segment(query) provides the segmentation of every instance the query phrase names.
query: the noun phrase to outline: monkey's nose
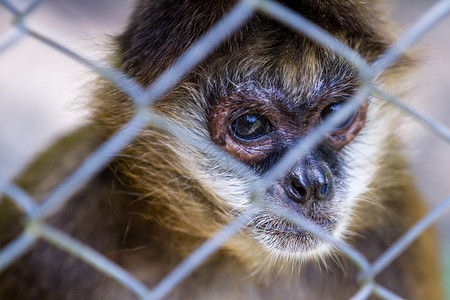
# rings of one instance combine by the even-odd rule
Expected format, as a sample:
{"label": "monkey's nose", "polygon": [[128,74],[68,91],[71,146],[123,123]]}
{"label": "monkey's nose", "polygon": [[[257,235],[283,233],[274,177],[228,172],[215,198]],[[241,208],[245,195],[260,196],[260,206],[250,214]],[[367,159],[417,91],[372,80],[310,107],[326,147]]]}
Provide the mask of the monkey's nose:
{"label": "monkey's nose", "polygon": [[301,204],[305,204],[311,201],[320,201],[325,199],[332,192],[332,183],[331,172],[326,164],[323,163],[312,157],[308,157],[307,159],[298,163],[291,172],[286,183],[286,188],[290,199],[295,202]]}

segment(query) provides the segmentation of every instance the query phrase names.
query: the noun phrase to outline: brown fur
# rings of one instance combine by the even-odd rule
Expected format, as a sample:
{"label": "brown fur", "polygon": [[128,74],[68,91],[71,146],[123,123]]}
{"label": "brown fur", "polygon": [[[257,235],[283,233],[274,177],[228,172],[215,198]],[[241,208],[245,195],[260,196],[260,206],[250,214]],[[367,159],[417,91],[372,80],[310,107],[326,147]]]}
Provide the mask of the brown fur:
{"label": "brown fur", "polygon": [[[154,286],[188,254],[241,211],[232,204],[249,196],[248,183],[236,170],[229,169],[205,150],[196,147],[159,129],[149,126],[104,170],[85,186],[48,222],[98,250],[150,286]],[[354,69],[338,56],[259,13],[226,41],[193,72],[155,106],[155,110],[200,136],[210,138],[209,113],[216,99],[227,96],[233,90],[248,85],[255,93],[292,102],[292,106],[313,105],[301,102],[313,98],[332,98],[354,88]],[[344,257],[333,255],[313,261],[280,257],[276,259],[244,230],[225,243],[221,250],[208,260],[170,294],[170,298],[189,299],[343,299],[351,297],[358,289],[356,267]],[[140,1],[129,26],[117,40],[116,65],[146,86],[216,22],[233,5],[232,1],[168,1]],[[355,208],[348,212],[352,216],[346,239],[372,261],[378,257],[424,214],[425,210],[409,173],[395,133],[389,133],[380,143],[380,152],[373,158],[376,168],[366,192],[359,196]],[[0,299],[133,299],[131,292],[87,265],[45,242],[40,243],[0,275]],[[125,94],[105,81],[94,95],[92,123],[57,143],[25,172],[17,182],[37,199],[41,199],[103,141],[130,119],[135,107]],[[361,54],[367,61],[372,61],[386,49],[392,41],[390,30],[377,1],[284,1],[286,5],[314,21]],[[434,236],[428,231],[376,278],[378,282],[407,299],[441,299]],[[20,232],[20,214],[10,201],[1,201],[0,206],[0,246],[4,246]],[[371,118],[382,118],[384,133],[396,126],[397,117],[388,105],[379,105],[378,111],[373,108]],[[411,63],[405,56],[379,83],[387,79],[390,87],[401,81],[402,67]],[[320,90],[314,88],[321,79],[325,83]],[[361,140],[370,133],[363,130]]]}

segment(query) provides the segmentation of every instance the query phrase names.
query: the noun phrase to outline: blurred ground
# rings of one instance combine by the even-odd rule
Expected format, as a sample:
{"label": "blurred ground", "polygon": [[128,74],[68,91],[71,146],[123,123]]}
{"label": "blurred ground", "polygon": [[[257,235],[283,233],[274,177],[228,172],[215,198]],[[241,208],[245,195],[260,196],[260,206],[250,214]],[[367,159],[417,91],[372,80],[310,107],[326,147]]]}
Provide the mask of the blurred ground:
{"label": "blurred ground", "polygon": [[[86,114],[81,104],[88,99],[89,91],[85,86],[94,77],[88,69],[57,51],[31,38],[27,37],[0,55],[0,174],[9,178],[15,176],[39,151],[43,149],[53,140],[82,122]],[[104,46],[110,36],[119,33],[124,25],[131,6],[131,0],[47,0],[29,19],[30,24],[74,49],[92,58],[104,57],[108,53]],[[423,58],[421,68],[417,71],[418,83],[415,88],[415,106],[448,126],[450,126],[450,41],[450,17],[448,16],[427,34],[417,46]],[[410,147],[414,171],[417,175],[419,186],[432,207],[449,194],[448,174],[450,169],[449,145],[422,127],[412,124],[410,130]],[[392,5],[392,15],[405,29],[436,1],[418,0],[393,0]],[[0,5],[0,37],[11,28],[12,16]],[[440,232],[446,244],[450,239],[450,214],[439,221]],[[24,5],[29,1],[19,0],[14,2]]]}
{"label": "blurred ground", "polygon": [[[450,77],[450,16],[448,16],[426,34],[417,46],[418,51],[422,57],[422,66],[418,71],[418,78],[415,97],[416,107],[450,127]],[[438,203],[450,194],[449,176],[450,166],[450,145],[444,141],[417,124],[413,124],[410,132],[414,141],[409,145],[412,155],[413,169],[417,175],[417,182],[431,207]],[[431,6],[436,1],[408,0],[395,0],[394,5],[394,16],[397,21],[407,27]],[[450,213],[448,212],[438,221],[438,230],[442,240],[442,255],[446,293],[446,299],[450,299]]]}
{"label": "blurred ground", "polygon": [[[450,128],[450,118],[448,118],[450,110],[450,15],[446,18],[424,36],[416,48],[421,58],[421,66],[417,72],[417,83],[414,89],[414,107],[425,112]],[[416,173],[419,177],[418,184],[431,203],[435,204],[449,195],[448,174],[450,167],[450,145],[416,123],[413,122],[412,139],[413,162]],[[401,0],[395,1],[394,18],[406,28],[423,13],[434,1]]]}

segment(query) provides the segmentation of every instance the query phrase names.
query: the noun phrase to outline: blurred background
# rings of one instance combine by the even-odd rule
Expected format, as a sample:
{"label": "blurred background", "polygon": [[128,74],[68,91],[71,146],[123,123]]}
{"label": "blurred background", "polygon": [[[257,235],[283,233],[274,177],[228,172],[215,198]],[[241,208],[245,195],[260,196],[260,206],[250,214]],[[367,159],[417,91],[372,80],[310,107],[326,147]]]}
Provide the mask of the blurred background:
{"label": "blurred background", "polygon": [[[95,76],[90,70],[65,55],[30,37],[25,37],[13,46],[0,53],[0,174],[8,178],[12,178],[52,141],[85,121],[87,114],[83,107],[89,96],[89,84]],[[122,31],[134,1],[128,0],[47,0],[27,19],[27,23],[37,30],[89,58],[94,59],[102,58],[109,54],[112,37]],[[413,95],[415,107],[450,127],[450,42],[450,16],[449,15],[421,39],[415,48],[422,58]],[[450,194],[450,183],[448,175],[450,171],[450,145],[414,121],[408,127],[408,147],[414,171],[417,175],[417,181],[431,208]],[[392,17],[401,27],[401,33],[437,1],[426,0],[395,0],[390,2]],[[439,220],[438,229],[442,239],[443,261],[450,271],[450,235],[450,212]],[[0,6],[0,39],[12,29],[13,17],[4,7]],[[21,7],[26,7],[30,0],[15,0],[14,3]],[[450,278],[446,272],[447,286],[450,286]]]}

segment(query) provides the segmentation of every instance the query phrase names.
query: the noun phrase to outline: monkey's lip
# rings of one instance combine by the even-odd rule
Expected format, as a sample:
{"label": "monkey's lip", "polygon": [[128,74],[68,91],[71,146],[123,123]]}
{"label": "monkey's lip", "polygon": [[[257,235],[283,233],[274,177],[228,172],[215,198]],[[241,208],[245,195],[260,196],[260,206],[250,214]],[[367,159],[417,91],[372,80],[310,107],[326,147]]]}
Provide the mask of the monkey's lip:
{"label": "monkey's lip", "polygon": [[[330,220],[322,220],[324,219],[313,220],[309,219],[308,221],[318,226],[323,230],[328,231],[332,231],[334,228],[335,222],[334,222]],[[308,232],[310,231],[304,229],[300,226],[296,224],[293,224],[289,222],[288,222],[281,228],[279,228],[283,231],[288,232],[299,233],[299,234],[303,233]]]}
{"label": "monkey's lip", "polygon": [[[282,234],[307,235],[311,235],[310,231],[307,230],[298,225],[284,217],[276,215],[265,215],[255,222],[254,223],[254,227],[260,232],[272,234]],[[333,231],[336,227],[336,221],[329,218],[318,216],[303,216],[306,220],[317,226],[321,229],[329,233]]]}
{"label": "monkey's lip", "polygon": [[[281,233],[284,232],[288,233],[301,234],[310,234],[311,232],[294,223],[290,221],[285,219],[281,219],[276,229]],[[335,222],[328,219],[318,218],[307,218],[305,217],[307,221],[308,221],[316,225],[321,229],[325,231],[329,232],[334,230],[336,224]]]}
{"label": "monkey's lip", "polygon": [[[326,243],[323,239],[306,229],[283,217],[273,215],[265,214],[256,219],[251,227],[255,238],[270,251],[274,250],[283,253],[289,254],[310,253],[319,248]],[[332,235],[336,227],[336,222],[328,218],[320,218],[322,217],[310,218],[306,217],[309,221],[323,230]]]}

